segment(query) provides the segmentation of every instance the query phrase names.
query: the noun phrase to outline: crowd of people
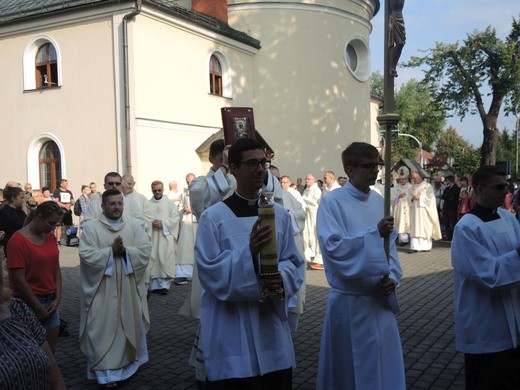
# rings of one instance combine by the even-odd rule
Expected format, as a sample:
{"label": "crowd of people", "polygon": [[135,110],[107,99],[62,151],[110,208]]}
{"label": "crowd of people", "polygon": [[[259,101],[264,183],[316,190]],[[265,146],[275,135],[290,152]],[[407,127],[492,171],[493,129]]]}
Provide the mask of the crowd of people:
{"label": "crowd of people", "polygon": [[[103,179],[104,193],[98,192],[95,182],[81,186],[81,195],[75,199],[64,178],[52,195],[48,188],[33,191],[31,185],[8,182],[3,191],[4,201],[0,213],[0,236],[5,252],[9,289],[3,287],[4,279],[0,274],[0,334],[5,336],[0,343],[0,388],[66,388],[54,355],[58,339],[62,285],[59,261],[59,245],[67,244],[75,213],[79,218],[78,225],[81,293],[79,347],[87,357],[87,378],[109,389],[132,377],[149,358],[146,335],[151,326],[148,307],[149,294],[168,295],[172,283],[191,284],[191,292],[179,312],[200,320],[189,361],[194,367],[196,379],[202,389],[291,389],[295,357],[292,336],[298,329],[298,319],[305,309],[306,270],[324,270],[330,288],[321,339],[317,389],[406,389],[401,343],[395,315],[400,311],[396,293],[402,277],[397,248],[408,244],[410,252],[432,250],[432,241],[443,238],[451,242],[455,282],[455,317],[457,349],[465,353],[467,388],[489,388],[500,382],[503,389],[520,387],[519,356],[520,308],[520,227],[513,214],[516,195],[503,172],[489,165],[478,169],[472,177],[438,179],[430,185],[418,172],[399,167],[391,192],[392,216],[384,216],[382,183],[378,181],[383,163],[376,147],[362,142],[351,143],[340,155],[346,177],[337,177],[331,170],[324,172],[322,181],[311,174],[294,182],[266,160],[263,148],[255,140],[245,138],[228,147],[221,139],[210,144],[211,167],[206,175],[186,174],[186,187],[180,192],[176,182],[169,183],[169,192],[158,179],[150,184],[151,198],[137,192],[133,175],[108,172]],[[264,214],[263,207],[272,208],[272,214]],[[4,363],[16,357],[18,364]]]}

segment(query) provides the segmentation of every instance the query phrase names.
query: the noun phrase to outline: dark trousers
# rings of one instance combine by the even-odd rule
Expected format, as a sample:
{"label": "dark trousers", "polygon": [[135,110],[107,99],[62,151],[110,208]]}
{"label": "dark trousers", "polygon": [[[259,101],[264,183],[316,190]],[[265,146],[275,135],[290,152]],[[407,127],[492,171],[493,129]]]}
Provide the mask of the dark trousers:
{"label": "dark trousers", "polygon": [[475,354],[465,354],[465,377],[467,390],[516,390],[520,389],[520,348],[517,348],[495,353]]}
{"label": "dark trousers", "polygon": [[258,376],[245,378],[236,378],[214,381],[205,381],[205,390],[292,390],[292,368],[268,373],[262,376]]}
{"label": "dark trousers", "polygon": [[457,223],[457,210],[443,210],[443,221],[445,226],[447,239],[451,241],[453,237],[454,228],[456,223]]}

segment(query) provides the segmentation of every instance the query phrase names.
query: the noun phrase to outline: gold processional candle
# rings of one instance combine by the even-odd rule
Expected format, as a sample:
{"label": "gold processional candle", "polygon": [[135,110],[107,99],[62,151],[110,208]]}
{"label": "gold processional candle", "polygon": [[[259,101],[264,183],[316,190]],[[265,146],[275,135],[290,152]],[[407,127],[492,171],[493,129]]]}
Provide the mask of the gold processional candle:
{"label": "gold processional candle", "polygon": [[[261,248],[260,255],[260,277],[265,280],[279,278],[278,261],[277,253],[276,234],[275,211],[274,204],[271,200],[273,193],[260,193],[258,215],[262,220],[261,225],[270,225],[272,234],[270,240]],[[278,288],[273,290],[269,289],[264,286],[260,296],[259,301],[262,302],[267,298],[277,298],[283,301],[284,297],[284,293],[283,288]]]}

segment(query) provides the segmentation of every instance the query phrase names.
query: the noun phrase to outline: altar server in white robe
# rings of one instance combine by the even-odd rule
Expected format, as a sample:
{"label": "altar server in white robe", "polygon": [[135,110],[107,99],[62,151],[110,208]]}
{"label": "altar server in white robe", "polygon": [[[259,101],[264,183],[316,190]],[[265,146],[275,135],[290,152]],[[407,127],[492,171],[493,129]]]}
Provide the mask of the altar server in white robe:
{"label": "altar server in white robe", "polygon": [[[298,252],[294,241],[291,218],[283,207],[275,204],[276,233],[279,275],[268,282],[259,277],[258,258],[261,249],[270,239],[272,232],[270,226],[258,219],[258,190],[262,187],[267,170],[265,154],[259,143],[251,139],[239,139],[229,150],[230,169],[237,181],[237,191],[230,197],[206,210],[200,218],[195,248],[199,278],[204,289],[201,304],[201,339],[207,376],[206,389],[223,388],[232,384],[236,388],[252,388],[253,384],[260,384],[260,388],[292,389],[292,370],[295,366],[295,356],[287,316],[287,303],[300,287],[303,279],[304,263]],[[284,299],[269,298],[262,302],[258,300],[264,285],[274,289],[282,288]]]}
{"label": "altar server in white robe", "polygon": [[[226,146],[223,138],[213,142],[210,146],[209,155],[209,159],[212,165],[206,176],[198,176],[189,185],[191,209],[195,217],[199,219],[202,213],[209,207],[227,198],[233,194],[236,187],[236,181],[234,176],[229,172],[228,157],[228,152],[231,145]],[[200,303],[203,290],[200,284],[197,267],[195,262],[191,287],[191,291],[178,313],[200,319]],[[190,364],[194,366],[197,381],[203,381],[207,378],[203,361],[202,347],[199,343],[199,331],[198,329],[190,358]],[[268,192],[273,192],[275,201],[280,204],[282,203],[282,189],[278,180],[268,171],[261,190]]]}
{"label": "altar server in white robe", "polygon": [[98,219],[85,222],[79,244],[81,293],[80,298],[80,348],[87,356],[88,379],[96,379],[99,384],[110,384],[127,379],[133,375],[141,365],[148,361],[146,334],[150,325],[144,278],[151,251],[149,239],[138,221],[130,217],[123,217],[123,196],[118,190],[112,189],[104,192],[102,196],[103,213]]}
{"label": "altar server in white robe", "polygon": [[412,175],[412,184],[410,188],[409,194],[411,202],[410,225],[410,250],[415,252],[420,251],[430,251],[432,247],[432,241],[442,239],[436,203],[435,193],[433,187],[422,178],[419,172],[413,170]]}
{"label": "altar server in white robe", "polygon": [[472,180],[476,203],[470,213],[464,215],[456,224],[451,247],[451,255],[454,272],[454,308],[456,349],[464,353],[465,363],[466,389],[520,389],[520,226],[513,214],[501,207],[508,192],[508,183],[506,173],[493,166],[482,166],[474,174]]}
{"label": "altar server in white robe", "polygon": [[151,233],[152,253],[148,267],[148,272],[150,280],[149,290],[153,292],[157,292],[163,295],[167,294],[170,288],[171,282],[175,275],[175,257],[179,224],[179,214],[175,205],[170,199],[163,195],[164,189],[164,184],[160,181],[154,181],[151,185],[153,196],[149,201],[152,218],[152,229]]}
{"label": "altar server in white robe", "polygon": [[[318,390],[379,389],[398,390],[406,388],[401,343],[395,316],[399,310],[395,293],[395,288],[401,279],[402,271],[398,261],[395,240],[397,235],[393,227],[393,217],[384,217],[384,207],[382,197],[369,188],[376,180],[381,161],[377,149],[369,144],[355,141],[342,152],[342,163],[350,181],[343,187],[330,193],[322,199],[318,210],[317,223],[318,238],[324,261],[326,277],[331,287],[327,303],[320,349],[317,385]],[[390,255],[388,260],[384,248],[384,237],[390,237]]]}

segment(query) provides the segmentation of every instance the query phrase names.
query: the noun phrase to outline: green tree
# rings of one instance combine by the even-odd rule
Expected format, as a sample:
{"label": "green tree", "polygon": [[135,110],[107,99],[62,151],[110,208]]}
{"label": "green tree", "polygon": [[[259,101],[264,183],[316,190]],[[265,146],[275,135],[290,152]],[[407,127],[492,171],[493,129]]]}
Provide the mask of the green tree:
{"label": "green tree", "polygon": [[371,94],[376,96],[382,99],[384,95],[384,78],[381,72],[377,71],[371,74],[370,89],[371,87]]}
{"label": "green tree", "polygon": [[479,167],[479,151],[476,149],[466,140],[457,133],[456,129],[450,126],[441,134],[437,142],[436,149],[436,157],[446,163],[452,164],[459,174],[465,174],[474,172]]}
{"label": "green tree", "polygon": [[516,134],[514,137],[507,129],[503,129],[499,136],[497,147],[497,161],[508,161],[511,163],[512,171],[512,176],[516,177],[517,174],[516,169]]}
{"label": "green tree", "polygon": [[[500,111],[503,106],[506,114],[520,112],[520,21],[513,18],[511,31],[506,39],[502,40],[497,37],[495,29],[490,26],[484,31],[476,31],[468,35],[461,46],[458,42],[453,44],[437,43],[435,48],[429,50],[429,54],[423,57],[414,57],[405,65],[413,67],[425,65],[429,68],[425,72],[425,82],[433,88],[435,100],[445,105],[447,111],[462,118],[467,114],[479,114],[483,127],[483,141],[481,149],[481,164],[495,164],[497,147],[499,135],[497,124]],[[487,93],[486,84],[489,88],[491,100],[486,112],[484,99]]]}
{"label": "green tree", "polygon": [[[437,103],[433,97],[431,89],[426,85],[414,79],[411,79],[401,86],[395,96],[395,110],[400,116],[399,128],[401,133],[411,134],[417,138],[421,142],[424,149],[431,151],[435,143],[442,132],[445,125],[445,113],[442,106]],[[412,143],[415,141],[409,139]]]}

